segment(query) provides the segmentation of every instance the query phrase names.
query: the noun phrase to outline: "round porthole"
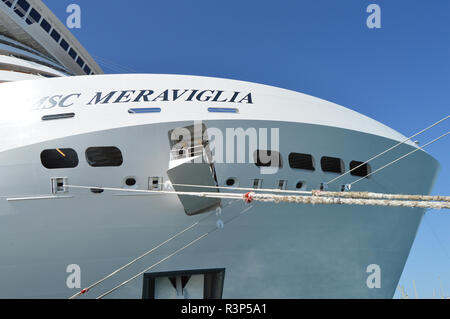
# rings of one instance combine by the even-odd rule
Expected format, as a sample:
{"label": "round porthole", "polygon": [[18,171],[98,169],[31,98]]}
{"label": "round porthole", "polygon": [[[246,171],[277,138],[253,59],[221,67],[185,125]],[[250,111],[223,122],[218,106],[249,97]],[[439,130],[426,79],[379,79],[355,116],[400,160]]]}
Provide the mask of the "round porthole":
{"label": "round porthole", "polygon": [[226,185],[232,187],[230,186],[234,186],[236,182],[236,179],[234,178],[230,178],[226,180]]}
{"label": "round porthole", "polygon": [[296,188],[299,189],[303,188],[304,184],[302,181],[300,181],[296,184]]}
{"label": "round porthole", "polygon": [[135,186],[136,184],[136,179],[134,178],[127,178],[125,182],[126,185],[130,187]]}

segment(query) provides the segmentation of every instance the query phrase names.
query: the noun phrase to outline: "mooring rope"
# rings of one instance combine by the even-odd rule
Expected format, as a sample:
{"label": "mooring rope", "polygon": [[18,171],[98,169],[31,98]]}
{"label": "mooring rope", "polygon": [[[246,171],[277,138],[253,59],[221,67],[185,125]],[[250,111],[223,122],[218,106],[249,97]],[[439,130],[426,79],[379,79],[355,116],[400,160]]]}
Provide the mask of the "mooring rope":
{"label": "mooring rope", "polygon": [[270,202],[279,203],[283,202],[290,203],[295,203],[310,204],[314,205],[318,204],[331,205],[356,205],[379,206],[401,207],[418,208],[445,209],[450,209],[450,202],[416,201],[397,200],[377,199],[359,199],[353,198],[331,197],[307,196],[287,196],[267,194],[251,194],[251,200],[254,201]]}
{"label": "mooring rope", "polygon": [[[149,255],[161,247],[185,233],[189,230],[195,227],[205,220],[211,217],[214,214],[209,214],[209,215],[187,227],[173,236],[166,240],[162,242],[148,251],[124,265],[124,266],[120,267],[108,275],[87,287],[83,289],[69,298],[70,299],[74,299],[80,296],[85,294],[100,284],[117,274],[123,270],[134,264],[145,257]],[[225,205],[221,208],[222,210],[227,207],[237,202],[238,201],[233,201]]]}
{"label": "mooring rope", "polygon": [[70,299],[74,299],[79,296],[83,295],[90,291],[93,288],[97,286],[118,273],[140,260],[152,253],[156,250],[174,239],[178,237],[182,234],[186,232],[199,224],[199,221],[181,231],[148,251],[121,267],[111,273],[88,287],[83,289],[74,295],[69,298]]}
{"label": "mooring rope", "polygon": [[411,155],[420,150],[424,150],[422,149],[432,144],[445,137],[450,134],[450,132],[446,132],[448,133],[444,134],[437,138],[427,143],[421,147],[414,150],[406,154],[387,164],[383,166],[361,178],[349,184],[349,185],[353,185],[382,170],[403,159]]}
{"label": "mooring rope", "polygon": [[[382,194],[372,195],[375,193],[368,193],[361,198],[344,198],[346,193],[334,193],[334,195],[339,194],[339,196],[329,197],[325,197],[326,192],[322,191],[312,191],[312,196],[296,195],[257,194],[255,191],[244,194],[234,193],[202,192],[155,191],[153,190],[135,190],[116,188],[109,188],[90,186],[84,186],[66,185],[64,186],[70,188],[93,189],[97,189],[130,192],[151,193],[160,192],[166,194],[202,197],[207,198],[230,199],[241,199],[248,203],[255,201],[271,202],[278,203],[282,202],[291,203],[316,204],[334,204],[357,205],[384,206],[420,208],[443,209],[450,209],[450,202],[448,202],[448,196],[439,196],[439,200],[435,198],[422,195],[404,195]],[[414,196],[422,201],[411,201],[400,200],[400,197],[412,199]],[[399,196],[396,199],[381,199],[385,197],[389,198],[389,196]],[[357,192],[356,194],[363,194]]]}
{"label": "mooring rope", "polygon": [[434,201],[439,201],[450,202],[450,196],[443,196],[421,195],[413,195],[395,194],[391,194],[368,192],[335,192],[327,191],[313,190],[311,194],[315,196],[330,197],[357,198],[362,199],[383,199],[406,200]]}
{"label": "mooring rope", "polygon": [[113,188],[109,187],[87,186],[69,185],[65,185],[62,187],[71,188],[85,189],[96,190],[117,191],[121,192],[140,193],[156,194],[177,195],[191,196],[204,197],[226,199],[240,199],[243,197],[236,193],[232,193],[206,192],[185,192],[175,191],[153,190],[141,190],[135,189]]}
{"label": "mooring rope", "polygon": [[329,181],[326,183],[327,185],[349,174],[355,170],[365,165],[379,157],[395,149],[400,146],[409,141],[413,138],[425,132],[443,122],[450,118],[450,115],[447,115],[447,116],[443,118],[435,123],[413,135],[403,141],[398,143],[386,150],[380,153],[361,164],[346,172]]}
{"label": "mooring rope", "polygon": [[[236,193],[198,192],[186,192],[155,190],[140,190],[91,186],[65,185],[63,186],[69,188],[110,190],[111,191],[166,194],[228,199],[243,200],[247,203],[257,202],[290,203],[334,205],[355,205],[378,206],[403,207],[416,208],[450,209],[450,196],[407,195],[399,194],[390,194],[367,192],[332,192],[317,190],[306,192],[311,196],[301,195],[289,195],[267,194],[255,193],[258,189],[244,194]],[[189,226],[160,244],[124,265],[98,281],[69,298],[71,299],[75,298],[86,293],[93,288],[128,267],[147,256],[159,248],[191,229],[200,224],[200,222],[210,217],[211,214],[203,219]],[[97,298],[102,298],[134,279],[146,272],[207,236],[216,229],[204,234],[168,256],[159,261],[140,273],[100,296]],[[181,184],[185,186],[204,186],[202,185],[197,185]],[[253,207],[249,206],[244,212]],[[229,205],[236,201],[232,201]]]}
{"label": "mooring rope", "polygon": [[[310,195],[313,193],[310,191],[288,190],[280,189],[253,188],[249,187],[248,188],[242,187],[218,186],[210,186],[194,184],[172,184],[170,185],[177,186],[196,188],[207,188],[211,189],[212,188],[220,190],[221,189],[231,190],[252,191],[264,192],[285,193],[289,193],[289,194],[293,193],[306,195]],[[160,183],[161,186],[164,183]]]}
{"label": "mooring rope", "polygon": [[[219,229],[220,228],[216,227],[209,231],[198,237],[179,249],[164,258],[153,264],[147,268],[133,276],[111,289],[97,297],[96,299],[101,299],[115,291],[125,285],[149,271],[163,262],[171,258],[177,254],[191,246],[201,240],[205,238]],[[238,214],[227,221],[223,224],[227,224],[239,217],[252,208],[253,208],[253,205],[248,207],[243,210]]]}
{"label": "mooring rope", "polygon": [[247,188],[231,187],[209,186],[194,184],[170,184],[173,185],[195,188],[213,188],[231,190],[240,190],[258,192],[272,192],[276,193],[297,194],[318,196],[331,197],[357,198],[378,199],[402,199],[411,200],[434,201],[450,201],[450,196],[441,196],[419,195],[388,194],[383,193],[365,192],[337,192],[317,190],[307,191],[286,190],[274,189],[263,189]]}

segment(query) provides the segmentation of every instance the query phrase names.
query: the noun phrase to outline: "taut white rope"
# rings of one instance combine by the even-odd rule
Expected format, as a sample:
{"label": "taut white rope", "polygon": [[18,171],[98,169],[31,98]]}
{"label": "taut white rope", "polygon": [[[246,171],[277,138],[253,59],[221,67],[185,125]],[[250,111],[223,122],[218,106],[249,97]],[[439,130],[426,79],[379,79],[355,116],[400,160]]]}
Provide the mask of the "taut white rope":
{"label": "taut white rope", "polygon": [[[88,287],[83,289],[79,292],[68,299],[73,299],[84,294],[88,292],[93,288],[98,285],[120,272],[135,263],[154,252],[156,250],[178,237],[184,233],[198,225],[203,221],[211,217],[211,213],[209,215],[202,219],[189,226],[176,234],[138,257],[121,267],[111,273]],[[222,209],[236,203],[236,200],[222,207]]]}
{"label": "taut white rope", "polygon": [[206,233],[201,236],[197,238],[181,248],[157,262],[152,265],[141,272],[135,275],[129,279],[123,282],[119,285],[104,293],[96,298],[97,299],[101,299],[118,289],[128,283],[137,278],[161,263],[169,259],[178,253],[189,247],[202,239],[208,235],[210,233]]}
{"label": "taut white rope", "polygon": [[362,177],[359,179],[349,184],[352,185],[376,173],[393,164],[401,160],[402,159],[407,157],[420,150],[422,150],[427,146],[428,146],[445,137],[450,134],[450,132],[446,132],[448,133],[444,134],[437,138],[429,142],[421,147],[416,149],[385,165],[370,173],[364,177]]}
{"label": "taut white rope", "polygon": [[241,195],[232,193],[205,192],[183,192],[175,191],[153,190],[142,190],[132,189],[114,188],[108,187],[88,186],[64,185],[64,187],[70,188],[87,189],[114,191],[138,193],[160,194],[173,195],[198,196],[197,197],[219,198],[226,199],[241,199],[242,197]]}
{"label": "taut white rope", "polygon": [[439,196],[417,195],[391,194],[378,193],[368,192],[335,192],[327,191],[313,190],[312,193],[314,196],[331,197],[355,198],[376,199],[393,199],[397,200],[401,199],[406,200],[436,201],[443,201],[450,202],[450,196]]}
{"label": "taut white rope", "polygon": [[[313,192],[309,191],[287,190],[275,189],[251,188],[238,187],[220,186],[208,186],[204,185],[188,184],[172,184],[170,185],[186,187],[201,188],[210,188],[232,190],[252,191],[265,192],[283,193],[287,193],[291,194],[293,193],[307,195],[311,195],[312,193]],[[161,182],[160,185],[164,185]]]}
{"label": "taut white rope", "polygon": [[357,169],[383,155],[391,151],[410,140],[415,137],[425,132],[443,122],[447,120],[450,116],[450,114],[442,119],[426,128],[417,133],[413,135],[401,142],[382,152],[363,163],[344,173],[331,180],[326,183],[327,185],[335,181]]}
{"label": "taut white rope", "polygon": [[323,204],[334,205],[338,204],[353,205],[382,206],[399,207],[420,208],[443,209],[450,209],[450,202],[441,202],[419,201],[390,200],[376,199],[365,199],[343,198],[329,197],[307,196],[288,196],[265,194],[253,194],[252,200],[256,201],[280,203],[281,202],[311,204]]}
{"label": "taut white rope", "polygon": [[133,264],[150,254],[167,243],[178,237],[182,234],[189,230],[198,225],[200,221],[198,221],[165,241],[138,257],[121,267],[111,273],[103,278],[72,296],[68,299],[73,299],[86,293],[96,286],[100,284],[118,273]]}
{"label": "taut white rope", "polygon": [[[169,259],[180,252],[191,246],[202,239],[206,237],[219,229],[217,227],[198,237],[181,248],[157,262],[153,264],[149,267],[125,281],[113,288],[99,296],[95,299],[101,299],[115,291],[121,287],[134,280],[163,262]],[[242,211],[237,215],[226,222],[225,223],[226,225],[237,218],[242,215],[253,207],[253,205],[248,207]]]}
{"label": "taut white rope", "polygon": [[[104,188],[83,186],[65,185],[65,187],[88,189],[99,189],[119,191],[130,192],[137,192],[148,193],[161,192],[179,195],[193,196],[211,198],[241,199],[249,203],[253,201],[273,202],[277,203],[282,202],[313,204],[340,204],[355,205],[398,206],[416,208],[418,207],[423,208],[446,209],[450,208],[450,202],[445,202],[447,196],[441,196],[440,202],[433,199],[422,195],[404,195],[380,194],[373,196],[369,194],[364,196],[366,198],[341,198],[347,195],[343,195],[336,197],[323,197],[326,192],[314,193],[318,191],[313,191],[313,196],[289,195],[261,194],[257,194],[254,192],[249,192],[245,194],[233,193],[198,192],[157,191],[145,190],[134,190],[115,188]],[[400,195],[405,198],[408,196],[421,196],[422,201],[407,201],[399,200]],[[383,197],[395,196],[399,197],[397,199],[383,200]]]}

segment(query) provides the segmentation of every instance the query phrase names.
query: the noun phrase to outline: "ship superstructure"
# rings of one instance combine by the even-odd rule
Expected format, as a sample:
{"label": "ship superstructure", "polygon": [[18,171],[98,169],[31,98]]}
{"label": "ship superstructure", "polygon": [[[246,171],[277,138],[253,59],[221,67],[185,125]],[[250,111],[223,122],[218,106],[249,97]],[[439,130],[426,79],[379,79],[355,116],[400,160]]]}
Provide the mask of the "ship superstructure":
{"label": "ship superstructure", "polygon": [[28,79],[46,78],[73,75],[86,75],[103,74],[102,70],[76,39],[50,10],[40,1],[18,0],[0,0],[0,82],[5,82]]}

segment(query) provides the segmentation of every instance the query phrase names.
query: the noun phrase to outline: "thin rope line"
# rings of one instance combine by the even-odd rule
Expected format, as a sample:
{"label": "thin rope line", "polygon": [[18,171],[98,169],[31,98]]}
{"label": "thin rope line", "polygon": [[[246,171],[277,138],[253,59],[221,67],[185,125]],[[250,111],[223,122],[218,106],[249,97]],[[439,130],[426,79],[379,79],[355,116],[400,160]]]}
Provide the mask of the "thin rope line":
{"label": "thin rope line", "polygon": [[[251,188],[234,187],[216,186],[197,185],[193,184],[172,184],[170,185],[186,187],[203,188],[208,188],[223,189],[232,190],[253,191],[264,192],[285,193],[295,193],[307,195],[311,195],[313,193],[310,191],[303,191],[289,190],[273,189]],[[161,185],[164,183],[160,183]]]}
{"label": "thin rope line", "polygon": [[419,195],[391,194],[368,192],[337,192],[316,190],[308,191],[294,191],[275,189],[260,189],[248,188],[228,187],[212,186],[189,184],[171,184],[171,185],[187,187],[204,188],[212,188],[232,190],[257,191],[279,193],[290,193],[288,194],[296,193],[306,195],[329,197],[361,198],[382,199],[403,199],[414,200],[437,201],[450,201],[450,196],[441,196]]}
{"label": "thin rope line", "polygon": [[94,57],[99,66],[100,66],[104,69],[108,69],[115,72],[122,73],[129,73],[129,71],[125,70],[126,69],[116,67],[110,64],[103,61],[97,57],[97,58]]}
{"label": "thin rope line", "polygon": [[447,136],[450,132],[446,132],[448,133],[444,134],[430,142],[429,142],[423,146],[412,151],[389,163],[370,173],[364,177],[362,177],[359,179],[349,184],[352,185],[374,174],[391,165],[399,161],[404,158],[409,156],[418,151],[421,150],[426,147]]}
{"label": "thin rope line", "polygon": [[[180,236],[184,233],[198,225],[215,214],[211,213],[209,215],[189,226],[173,236],[143,254],[121,267],[111,273],[103,278],[72,296],[68,299],[73,299],[77,297],[86,293],[103,282],[135,263],[147,256],[169,242],[176,238]],[[238,201],[234,200],[229,203],[221,208],[223,209],[227,207],[232,205]]]}
{"label": "thin rope line", "polygon": [[123,282],[119,285],[104,293],[96,298],[97,299],[101,299],[128,283],[137,278],[158,265],[163,262],[169,259],[178,253],[194,244],[195,243],[208,235],[210,233],[206,233],[192,241],[183,247],[179,249],[173,253],[167,256],[156,263],[152,265],[143,271],[139,273],[127,280]]}
{"label": "thin rope line", "polygon": [[440,239],[437,235],[437,234],[431,226],[431,222],[430,224],[428,220],[425,223],[427,226],[432,232],[434,236],[440,247],[449,261],[450,261],[450,256],[447,251],[443,244],[442,243]]}
{"label": "thin rope line", "polygon": [[417,201],[395,200],[369,199],[359,199],[351,198],[333,197],[311,196],[286,196],[266,194],[255,194],[251,199],[255,201],[278,203],[282,202],[286,203],[309,204],[314,205],[318,204],[325,205],[351,205],[374,206],[400,207],[417,208],[448,209],[450,209],[450,202]]}
{"label": "thin rope line", "polygon": [[[373,199],[343,198],[346,194],[339,197],[309,196],[295,195],[257,194],[252,191],[246,194],[209,192],[180,192],[172,191],[166,193],[207,198],[238,199],[250,202],[254,200],[259,201],[280,203],[278,202],[311,204],[336,204],[359,205],[366,205],[389,206],[418,207],[425,208],[434,208],[439,209],[446,208],[450,208],[450,204],[445,202],[447,196],[442,196],[439,202],[433,201],[428,198],[422,198],[422,201],[383,200],[378,198]],[[113,188],[98,188],[101,189],[127,192],[132,190],[127,189]],[[79,186],[67,185],[65,186],[70,187],[88,189],[94,189],[98,187]],[[159,191],[139,190],[133,190],[131,191],[148,192],[157,192]],[[316,193],[319,191],[313,191]],[[395,160],[397,161],[402,158]]]}
{"label": "thin rope line", "polygon": [[133,189],[113,188],[107,187],[89,186],[85,186],[69,185],[65,184],[64,187],[70,188],[89,189],[94,189],[113,191],[131,192],[138,193],[166,194],[177,195],[193,196],[204,197],[216,198],[227,199],[241,199],[243,195],[230,193],[208,192],[184,192],[156,190],[139,190]]}
{"label": "thin rope line", "polygon": [[169,242],[178,237],[182,234],[191,229],[199,224],[199,221],[198,221],[165,241],[161,243],[145,253],[134,259],[128,263],[114,271],[105,277],[99,280],[93,284],[82,290],[85,292],[81,292],[81,291],[74,295],[69,298],[69,299],[73,299],[91,290],[91,289],[105,281],[118,273],[128,267],[140,260],[164,245]]}
{"label": "thin rope line", "polygon": [[[163,262],[169,259],[175,255],[191,246],[197,242],[218,230],[220,228],[216,227],[215,228],[200,236],[176,251],[157,262],[153,264],[149,267],[137,274],[128,279],[115,287],[100,295],[95,299],[101,299],[108,295],[142,275]],[[243,215],[243,211],[244,213],[253,207],[253,204],[242,211],[238,216],[238,217]],[[235,216],[223,224],[227,224],[237,218]]]}
{"label": "thin rope line", "polygon": [[[409,195],[397,194],[370,193],[368,192],[330,192],[315,190],[310,192],[312,196],[286,195],[287,196],[272,194],[258,194],[254,192],[250,192],[246,194],[233,193],[189,192],[165,191],[164,193],[177,195],[192,196],[211,198],[229,199],[240,200],[245,200],[246,195],[253,194],[250,196],[257,200],[264,197],[265,201],[269,198],[275,198],[277,202],[284,201],[284,200],[292,202],[292,198],[299,198],[298,201],[307,201],[311,198],[319,197],[326,198],[339,198],[362,199],[371,199],[375,200],[388,199],[393,199],[397,201],[401,199],[419,200],[423,201],[448,202],[450,197],[446,196]],[[92,189],[98,189],[128,192],[151,193],[157,193],[162,191],[142,190],[134,190],[119,188],[88,186],[63,185],[65,187],[71,188]],[[407,154],[402,157],[408,156]],[[395,161],[401,160],[400,158]],[[320,201],[315,202],[319,203]]]}
{"label": "thin rope line", "polygon": [[361,199],[384,199],[407,200],[434,201],[450,202],[450,196],[421,195],[416,195],[394,194],[377,193],[369,192],[336,192],[315,190],[313,192],[313,196],[330,197],[356,198]]}
{"label": "thin rope line", "polygon": [[92,55],[95,59],[99,61],[100,64],[104,64],[108,66],[109,64],[110,68],[109,66],[110,69],[115,68],[115,69],[123,72],[124,71],[130,73],[128,72],[136,73],[137,71],[132,68],[125,65],[122,65],[118,63],[99,56],[93,55]]}
{"label": "thin rope line", "polygon": [[450,114],[442,119],[426,128],[419,132],[411,136],[403,141],[399,143],[371,158],[365,162],[342,174],[331,180],[325,183],[327,185],[339,179],[344,176],[348,175],[349,174],[353,171],[365,165],[379,157],[389,152],[410,140],[415,137],[419,135],[441,123],[447,120],[450,116]]}

